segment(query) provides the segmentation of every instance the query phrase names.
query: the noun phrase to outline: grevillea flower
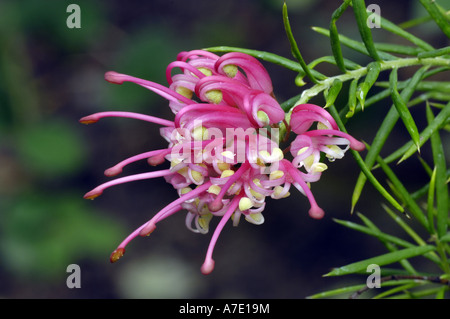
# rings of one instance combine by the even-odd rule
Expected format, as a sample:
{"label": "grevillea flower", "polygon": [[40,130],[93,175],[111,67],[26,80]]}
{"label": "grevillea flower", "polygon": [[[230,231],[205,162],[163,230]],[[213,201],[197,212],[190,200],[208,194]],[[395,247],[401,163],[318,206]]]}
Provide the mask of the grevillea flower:
{"label": "grevillea flower", "polygon": [[[178,192],[179,198],[170,203],[129,235],[110,256],[111,263],[117,261],[125,252],[126,245],[137,236],[147,236],[155,230],[157,223],[180,211],[186,211],[186,225],[191,231],[204,234],[208,232],[210,222],[214,216],[221,218],[212,236],[201,271],[207,275],[214,269],[213,250],[224,225],[230,220],[236,227],[242,217],[252,224],[262,224],[266,198],[279,199],[289,196],[292,185],[306,196],[310,203],[309,215],[314,218],[322,218],[324,213],[315,200],[310,188],[310,183],[318,181],[322,173],[328,166],[320,161],[322,152],[331,160],[342,158],[347,149],[362,150],[364,145],[349,135],[340,131],[332,117],[321,107],[310,104],[297,105],[292,111],[289,124],[285,119],[285,113],[274,97],[272,82],[266,70],[258,60],[246,54],[234,52],[220,56],[200,50],[179,53],[176,61],[169,64],[166,70],[168,87],[153,82],[114,72],[106,72],[105,80],[117,84],[132,82],[150,90],[166,98],[174,115],[173,121],[131,112],[99,112],[83,118],[79,122],[86,124],[94,123],[105,117],[121,117],[141,120],[160,125],[161,136],[168,142],[167,148],[145,152],[126,159],[105,171],[106,176],[111,177],[120,174],[125,166],[144,159],[153,167],[169,161],[169,168],[119,178],[103,183],[84,195],[85,199],[92,199],[100,195],[109,187],[138,180],[162,177]],[[283,122],[297,136],[288,147],[292,156],[292,161],[285,158],[285,152],[280,147],[279,125]],[[174,68],[182,71],[173,75]]]}

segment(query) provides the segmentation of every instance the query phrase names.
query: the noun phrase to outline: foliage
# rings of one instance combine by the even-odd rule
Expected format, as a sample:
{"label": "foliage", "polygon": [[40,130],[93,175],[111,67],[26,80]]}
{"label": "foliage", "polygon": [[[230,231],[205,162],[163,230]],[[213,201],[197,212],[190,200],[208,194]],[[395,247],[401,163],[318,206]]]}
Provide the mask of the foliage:
{"label": "foliage", "polygon": [[[447,11],[436,1],[419,0],[429,16],[397,24],[366,10],[364,0],[346,0],[333,12],[329,28],[313,27],[314,31],[329,38],[332,55],[320,57],[309,63],[304,60],[290,25],[286,2],[283,7],[283,22],[294,60],[267,52],[225,46],[208,48],[214,52],[240,51],[281,66],[297,73],[296,84],[303,87],[302,93],[284,102],[281,107],[288,113],[295,106],[324,96],[325,105],[343,131],[370,107],[379,107],[381,103],[391,105],[371,142],[366,142],[367,152],[364,158],[357,152],[352,151],[353,156],[361,171],[354,188],[352,200],[352,214],[356,209],[368,181],[383,198],[378,211],[390,215],[393,223],[399,225],[404,234],[391,234],[382,230],[383,225],[377,226],[364,214],[357,212],[362,223],[335,219],[337,223],[375,238],[385,245],[388,253],[355,262],[332,270],[324,276],[339,276],[355,274],[367,275],[366,269],[371,263],[382,267],[382,289],[372,298],[419,298],[428,297],[443,298],[449,290],[450,269],[448,256],[450,249],[448,182],[449,174],[444,149],[446,134],[449,130],[450,108],[449,82],[442,80],[450,69],[450,46],[436,48],[407,30],[410,26],[419,26],[430,19],[435,22],[447,39],[450,34],[450,19]],[[405,184],[397,171],[411,163],[413,154],[417,156],[429,178],[427,182],[419,186]],[[346,10],[352,10],[361,40],[354,40],[338,32],[337,26],[340,18]],[[379,43],[373,40],[373,31],[367,22],[369,18],[380,22],[380,28],[409,44]],[[335,297],[346,293],[358,298],[367,288],[364,284],[350,286],[316,294],[310,298]],[[341,45],[370,57],[367,64],[363,66],[345,57]],[[382,153],[393,148],[397,141],[391,135],[395,125],[401,125],[408,140],[383,157]],[[321,62],[337,66],[337,74],[328,75],[318,71],[317,67]],[[420,260],[418,269],[411,259]],[[386,268],[397,265],[401,268]],[[388,74],[388,81],[382,79]],[[384,183],[378,175],[385,179]]]}

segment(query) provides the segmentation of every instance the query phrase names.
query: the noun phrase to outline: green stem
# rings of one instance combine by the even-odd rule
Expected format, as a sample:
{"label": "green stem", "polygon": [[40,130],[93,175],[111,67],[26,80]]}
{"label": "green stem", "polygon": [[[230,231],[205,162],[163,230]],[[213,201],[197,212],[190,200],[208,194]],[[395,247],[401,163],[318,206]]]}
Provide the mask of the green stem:
{"label": "green stem", "polygon": [[[295,105],[301,104],[305,103],[313,97],[317,95],[321,92],[330,88],[334,81],[337,79],[343,82],[359,78],[366,75],[368,71],[368,66],[357,69],[358,70],[347,71],[347,73],[327,78],[327,79],[320,81],[309,89],[303,91],[301,97]],[[391,70],[389,69],[408,67],[421,65],[436,66],[450,66],[450,60],[440,57],[433,58],[427,58],[423,59],[417,58],[409,58],[380,62],[381,66],[380,71]]]}

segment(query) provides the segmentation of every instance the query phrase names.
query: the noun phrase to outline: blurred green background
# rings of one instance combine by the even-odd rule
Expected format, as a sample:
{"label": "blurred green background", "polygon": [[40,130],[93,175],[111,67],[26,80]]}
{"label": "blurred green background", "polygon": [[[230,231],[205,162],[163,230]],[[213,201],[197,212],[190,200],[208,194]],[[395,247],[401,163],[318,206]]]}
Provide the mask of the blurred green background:
{"label": "blurred green background", "polygon": [[[111,188],[95,201],[84,201],[83,194],[108,179],[101,174],[104,170],[125,158],[148,150],[165,147],[157,126],[131,120],[107,119],[88,127],[78,124],[78,118],[100,111],[113,110],[140,112],[170,119],[171,113],[164,99],[140,87],[126,84],[119,86],[103,81],[105,71],[113,70],[165,84],[165,67],[182,51],[220,45],[236,46],[268,51],[290,57],[289,45],[284,32],[281,13],[283,0],[184,1],[180,0],[132,1],[15,1],[1,0],[0,5],[0,298],[301,298],[343,283],[347,278],[321,278],[331,268],[384,252],[382,244],[336,225],[331,218],[350,219],[350,197],[359,170],[350,156],[334,163],[313,188],[318,202],[326,211],[326,217],[320,222],[307,217],[308,201],[294,190],[289,199],[267,202],[264,225],[256,226],[243,222],[236,229],[228,225],[220,237],[214,255],[217,267],[210,276],[202,276],[200,271],[210,236],[191,233],[184,227],[184,212],[164,221],[149,238],[138,238],[129,245],[126,255],[117,263],[111,265],[108,257],[124,237],[176,197],[175,191],[162,180],[142,181]],[[328,27],[330,17],[340,1],[288,0],[290,20],[304,58],[308,61],[330,53],[328,40],[314,33],[310,26]],[[382,15],[393,21],[401,22],[421,14],[418,1],[386,1],[365,1],[380,4]],[[277,97],[281,102],[301,92],[294,84],[295,74],[277,66],[265,64],[272,77]],[[368,111],[350,127],[355,138],[371,140],[383,113],[383,105],[376,111]],[[367,186],[366,195],[358,208],[374,220],[381,219],[377,195]],[[69,29],[66,25],[67,5],[77,3],[81,9],[81,29]],[[66,267],[77,263],[81,270],[81,288],[68,289]],[[339,30],[351,37],[359,36],[351,13],[339,20]],[[422,26],[416,34],[436,43],[442,40],[436,27],[430,23]],[[141,162],[126,168],[125,175],[143,172],[149,168]],[[344,48],[344,54],[363,64],[368,60]],[[389,42],[385,34],[374,31],[374,37]],[[415,175],[419,183],[422,172]],[[330,67],[328,74],[337,71]]]}

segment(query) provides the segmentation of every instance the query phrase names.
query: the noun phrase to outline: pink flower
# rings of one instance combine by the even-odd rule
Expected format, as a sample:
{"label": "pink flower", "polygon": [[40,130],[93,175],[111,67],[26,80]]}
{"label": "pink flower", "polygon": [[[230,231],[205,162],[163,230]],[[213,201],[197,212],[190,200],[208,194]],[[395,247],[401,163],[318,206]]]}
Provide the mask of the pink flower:
{"label": "pink flower", "polygon": [[[194,232],[206,234],[209,230],[210,220],[215,216],[221,218],[212,236],[201,271],[207,275],[214,269],[213,251],[218,238],[225,224],[231,219],[234,226],[238,225],[241,217],[253,224],[262,224],[266,198],[279,199],[289,196],[289,190],[292,185],[308,198],[311,206],[309,213],[312,218],[320,218],[325,214],[317,204],[309,187],[309,183],[317,181],[327,166],[320,162],[320,154],[325,153],[330,159],[341,158],[349,147],[361,151],[365,145],[339,130],[333,118],[321,107],[310,104],[298,105],[292,111],[289,128],[298,135],[289,147],[293,158],[292,162],[284,158],[285,154],[280,147],[278,125],[285,120],[285,114],[274,97],[272,83],[267,72],[258,60],[245,54],[233,52],[220,57],[210,52],[195,50],[180,53],[175,61],[168,65],[166,72],[169,87],[127,75],[111,72],[105,73],[105,79],[112,83],[134,82],[166,98],[175,116],[173,121],[131,112],[99,112],[83,118],[79,122],[86,124],[94,123],[105,117],[121,117],[141,120],[160,125],[161,136],[168,142],[168,148],[145,152],[126,159],[105,171],[105,175],[109,177],[120,174],[125,166],[140,160],[147,160],[150,165],[156,166],[168,161],[171,166],[165,169],[118,178],[104,183],[85,194],[84,198],[93,199],[110,187],[133,181],[162,177],[177,190],[179,198],[166,206],[128,236],[111,255],[110,262],[115,262],[124,254],[126,245],[136,236],[147,236],[155,230],[157,223],[182,210],[186,211],[186,227]],[[172,75],[174,68],[179,68],[182,72]],[[310,130],[315,122],[318,126],[316,130]]]}
{"label": "pink flower", "polygon": [[[298,134],[292,143],[290,150],[293,157],[294,155],[293,163],[297,168],[303,167],[309,172],[326,169],[320,161],[320,154],[325,153],[326,157],[331,161],[343,158],[345,151],[349,148],[359,151],[364,150],[365,145],[358,141],[348,134],[340,131],[336,123],[329,113],[319,106],[311,104],[303,104],[295,107],[292,112],[291,117],[291,128],[294,133]],[[309,130],[315,122],[317,126],[315,130]],[[343,150],[338,145],[344,146]]]}

